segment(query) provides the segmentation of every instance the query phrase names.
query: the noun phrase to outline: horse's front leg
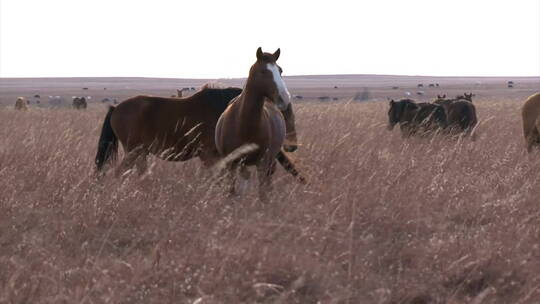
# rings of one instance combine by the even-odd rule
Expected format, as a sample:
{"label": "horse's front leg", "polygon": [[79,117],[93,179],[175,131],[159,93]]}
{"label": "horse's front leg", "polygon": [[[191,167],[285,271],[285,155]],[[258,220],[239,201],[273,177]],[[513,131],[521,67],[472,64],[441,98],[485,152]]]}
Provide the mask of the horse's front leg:
{"label": "horse's front leg", "polygon": [[275,159],[270,159],[272,160],[264,161],[260,162],[257,166],[257,173],[259,185],[258,192],[259,190],[259,197],[262,202],[268,202],[268,194],[272,191],[271,176],[275,172],[276,164]]}

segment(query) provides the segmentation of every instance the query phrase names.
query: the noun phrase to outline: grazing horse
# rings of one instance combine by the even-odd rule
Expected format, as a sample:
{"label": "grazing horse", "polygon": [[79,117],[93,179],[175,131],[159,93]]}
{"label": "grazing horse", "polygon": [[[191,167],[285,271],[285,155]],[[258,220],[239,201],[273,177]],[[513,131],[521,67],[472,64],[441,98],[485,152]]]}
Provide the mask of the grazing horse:
{"label": "grazing horse", "polygon": [[15,110],[21,110],[25,111],[28,110],[27,102],[25,98],[23,97],[18,97],[16,101],[14,106]]}
{"label": "grazing horse", "polygon": [[540,148],[540,92],[529,97],[525,102],[522,108],[522,116],[523,130],[526,143],[526,147],[528,152],[532,152],[533,148]]}
{"label": "grazing horse", "polygon": [[455,99],[446,99],[446,95],[440,96],[432,103],[442,106],[446,113],[448,125],[446,130],[450,133],[464,133],[470,136],[478,121],[476,111],[476,109],[472,101],[473,94],[466,94],[465,92],[464,96],[459,96]]}
{"label": "grazing horse", "polygon": [[[104,165],[110,160],[116,157],[119,140],[125,150],[125,156],[121,164],[116,169],[117,176],[135,165],[141,174],[145,171],[147,154],[153,154],[162,159],[170,161],[184,161],[197,157],[208,167],[214,165],[220,158],[214,142],[215,127],[219,117],[223,112],[231,100],[243,91],[239,88],[212,88],[206,85],[192,96],[185,98],[168,98],[144,96],[133,97],[121,103],[115,107],[111,106],[104,120],[95,160],[97,171],[101,171]],[[284,146],[277,157],[278,160],[286,170],[303,181],[303,179],[296,170],[293,163],[285,153],[294,151],[296,147],[296,136],[293,110],[290,108],[283,112],[287,120],[290,134],[288,144]]]}
{"label": "grazing horse", "polygon": [[446,114],[443,107],[435,104],[423,103],[416,103],[410,99],[403,99],[399,101],[390,100],[388,115],[389,119],[388,130],[392,130],[396,124],[400,124],[400,128],[403,137],[407,137],[416,134],[424,135],[433,133],[445,128],[446,128],[447,122]]}
{"label": "grazing horse", "polygon": [[290,104],[290,94],[281,76],[282,70],[276,63],[280,53],[280,48],[274,53],[263,53],[260,47],[256,51],[256,62],[252,65],[243,91],[227,108],[218,121],[216,128],[215,140],[218,151],[222,156],[226,156],[247,145],[253,144],[257,147],[252,151],[245,153],[230,164],[229,169],[232,175],[230,187],[230,193],[235,194],[234,186],[236,178],[236,167],[240,165],[240,170],[243,176],[247,177],[247,166],[256,166],[259,183],[259,196],[262,201],[266,201],[267,193],[271,187],[271,176],[275,170],[275,160],[285,140],[286,132],[286,125],[281,111],[286,110]]}
{"label": "grazing horse", "polygon": [[86,109],[87,107],[87,103],[85,97],[74,97],[72,103],[73,108],[76,109]]}

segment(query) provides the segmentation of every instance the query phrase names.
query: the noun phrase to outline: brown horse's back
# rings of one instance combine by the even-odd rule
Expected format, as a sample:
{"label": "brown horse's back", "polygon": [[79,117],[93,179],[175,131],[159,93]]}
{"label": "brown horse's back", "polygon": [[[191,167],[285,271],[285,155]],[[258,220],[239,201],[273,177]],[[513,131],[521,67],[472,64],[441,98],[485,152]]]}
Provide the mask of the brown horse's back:
{"label": "brown horse's back", "polygon": [[186,160],[196,156],[200,146],[214,147],[214,135],[215,125],[220,115],[228,103],[219,100],[206,98],[196,94],[188,98],[169,98],[145,96],[139,96],[128,99],[117,106],[111,118],[111,124],[114,131],[127,153],[135,149],[143,149],[164,159],[178,161]]}
{"label": "brown horse's back", "polygon": [[448,112],[448,123],[451,128],[458,128],[462,131],[469,130],[473,129],[477,123],[477,118],[475,106],[470,101],[464,100],[458,100],[453,102],[447,106]]}
{"label": "brown horse's back", "polygon": [[531,153],[533,146],[540,146],[540,93],[536,93],[528,98],[525,102],[522,108],[522,119],[524,136],[526,141],[527,149]]}

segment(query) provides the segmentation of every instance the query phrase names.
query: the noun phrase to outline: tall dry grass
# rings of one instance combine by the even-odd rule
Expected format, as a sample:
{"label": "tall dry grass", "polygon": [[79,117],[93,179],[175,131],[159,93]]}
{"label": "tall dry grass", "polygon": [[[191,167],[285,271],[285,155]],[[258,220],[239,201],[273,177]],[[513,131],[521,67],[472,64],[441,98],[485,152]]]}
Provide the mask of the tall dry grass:
{"label": "tall dry grass", "polygon": [[388,132],[385,128],[387,103],[345,104],[300,104],[295,108],[302,147],[293,155],[311,182],[307,185],[299,184],[281,170],[276,174],[269,204],[258,201],[255,181],[247,186],[240,197],[227,199],[209,180],[210,174],[201,168],[198,160],[182,163],[169,163],[153,159],[145,176],[128,175],[123,181],[110,175],[97,182],[92,173],[97,140],[105,110],[32,110],[22,113],[11,110],[0,110],[0,303],[398,303],[540,303],[540,155],[526,156],[520,128],[519,102],[502,100],[477,104],[481,123],[476,141],[443,138],[402,140],[398,131]]}

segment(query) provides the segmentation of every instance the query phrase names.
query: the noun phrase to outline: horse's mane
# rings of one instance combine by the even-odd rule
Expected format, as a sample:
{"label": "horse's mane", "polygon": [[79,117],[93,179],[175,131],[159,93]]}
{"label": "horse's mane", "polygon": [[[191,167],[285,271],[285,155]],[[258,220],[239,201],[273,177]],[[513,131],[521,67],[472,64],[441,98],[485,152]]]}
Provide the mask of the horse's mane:
{"label": "horse's mane", "polygon": [[199,90],[190,97],[195,100],[201,100],[209,101],[207,104],[210,106],[214,106],[218,108],[222,111],[226,108],[230,101],[237,96],[242,92],[242,88],[230,87],[225,87],[221,84],[217,83],[207,83],[202,86]]}
{"label": "horse's mane", "polygon": [[219,82],[208,82],[204,84],[203,84],[199,90],[200,91],[207,89],[221,89],[226,88],[224,84]]}
{"label": "horse's mane", "polygon": [[401,102],[412,103],[416,104],[416,102],[414,100],[408,98],[402,99],[401,99],[396,102]]}

